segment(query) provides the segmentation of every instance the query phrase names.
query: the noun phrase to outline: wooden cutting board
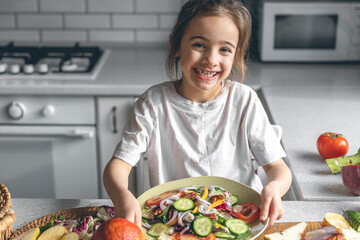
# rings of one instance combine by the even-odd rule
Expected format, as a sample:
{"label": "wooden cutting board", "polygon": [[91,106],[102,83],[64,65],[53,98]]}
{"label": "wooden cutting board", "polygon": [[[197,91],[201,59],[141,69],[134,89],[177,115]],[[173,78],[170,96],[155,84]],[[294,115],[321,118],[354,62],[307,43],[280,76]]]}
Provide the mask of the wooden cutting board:
{"label": "wooden cutting board", "polygon": [[[266,234],[283,231],[284,230],[290,227],[299,223],[300,222],[285,222],[283,223],[275,223],[273,227],[270,227],[265,230],[262,235],[259,236],[258,240],[262,240],[264,239],[264,235]],[[304,232],[306,233],[306,232],[321,228],[322,226],[322,222],[306,222],[307,224],[307,226]]]}

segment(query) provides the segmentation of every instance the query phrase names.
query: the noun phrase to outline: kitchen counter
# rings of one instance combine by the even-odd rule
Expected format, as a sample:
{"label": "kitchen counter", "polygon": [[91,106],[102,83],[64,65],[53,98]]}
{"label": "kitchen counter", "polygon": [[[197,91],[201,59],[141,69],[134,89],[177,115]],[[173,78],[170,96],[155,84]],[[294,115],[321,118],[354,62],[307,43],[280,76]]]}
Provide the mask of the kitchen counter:
{"label": "kitchen counter", "polygon": [[333,86],[329,85],[321,86],[295,86],[271,87],[269,86],[262,88],[268,107],[274,122],[283,127],[283,133],[282,142],[288,155],[288,160],[297,184],[299,193],[298,200],[359,201],[360,197],[354,195],[343,185],[341,175],[339,174],[332,174],[326,163],[318,153],[316,146],[316,142],[319,135],[325,132],[330,131],[343,134],[349,143],[349,150],[347,155],[352,155],[356,153],[360,147],[360,137],[359,133],[360,125],[360,112],[358,111],[360,102],[360,74],[358,86]]}
{"label": "kitchen counter", "polygon": [[[262,97],[271,120],[283,128],[283,135],[282,142],[288,155],[286,160],[293,172],[295,196],[296,200],[321,201],[358,201],[359,197],[352,195],[342,183],[341,175],[332,175],[324,162],[317,153],[316,146],[317,137],[323,132],[330,131],[341,133],[346,137],[350,145],[348,154],[355,154],[360,146],[360,120],[359,104],[360,100],[360,63],[262,63],[251,60],[248,64],[248,71],[245,83],[258,91]],[[164,63],[166,56],[165,48],[143,48],[113,48],[97,78],[93,80],[72,80],[10,81],[4,80],[0,81],[0,95],[34,95],[121,96],[137,96],[153,85],[167,80]]]}
{"label": "kitchen counter", "polygon": [[[15,212],[17,220],[13,226],[14,231],[29,222],[43,216],[54,212],[71,208],[107,205],[112,206],[111,200],[94,200],[90,199],[72,200],[37,199],[28,199],[14,198],[12,201],[12,210]],[[320,221],[322,221],[327,212],[342,213],[342,209],[352,209],[360,212],[360,206],[358,202],[328,202],[294,201],[284,201],[283,204],[285,212],[284,217],[276,222]]]}
{"label": "kitchen counter", "polygon": [[63,80],[7,80],[0,80],[0,94],[11,95],[17,94],[34,95],[92,95],[103,96],[126,95],[137,96],[144,92],[149,87],[153,85],[167,80],[164,64],[166,57],[166,52],[164,48],[155,47],[151,48],[145,47],[139,47],[137,48],[115,48],[109,49],[109,53],[102,68],[95,79],[84,79],[80,80],[75,77],[72,79],[68,77]]}

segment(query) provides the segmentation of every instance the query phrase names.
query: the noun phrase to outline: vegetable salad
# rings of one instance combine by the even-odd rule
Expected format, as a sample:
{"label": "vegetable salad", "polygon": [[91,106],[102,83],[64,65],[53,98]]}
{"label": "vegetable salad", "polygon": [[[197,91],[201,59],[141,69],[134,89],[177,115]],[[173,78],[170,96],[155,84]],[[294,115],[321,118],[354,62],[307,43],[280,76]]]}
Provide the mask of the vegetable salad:
{"label": "vegetable salad", "polygon": [[74,232],[78,234],[80,240],[91,240],[94,233],[101,224],[106,221],[110,219],[114,218],[115,213],[114,212],[114,207],[105,206],[101,206],[95,216],[87,216],[77,219],[65,219],[60,216],[60,219],[55,221],[54,216],[51,222],[50,222],[44,226],[40,227],[40,231],[41,233],[55,225],[61,225],[66,227],[69,232]]}
{"label": "vegetable salad", "polygon": [[250,233],[248,224],[257,220],[260,214],[260,209],[255,203],[239,203],[239,198],[220,186],[204,186],[200,187],[192,186],[162,193],[161,195],[148,199],[142,211],[143,227],[147,229],[147,235],[160,239],[195,239],[199,238],[208,239],[245,239],[250,237]]}

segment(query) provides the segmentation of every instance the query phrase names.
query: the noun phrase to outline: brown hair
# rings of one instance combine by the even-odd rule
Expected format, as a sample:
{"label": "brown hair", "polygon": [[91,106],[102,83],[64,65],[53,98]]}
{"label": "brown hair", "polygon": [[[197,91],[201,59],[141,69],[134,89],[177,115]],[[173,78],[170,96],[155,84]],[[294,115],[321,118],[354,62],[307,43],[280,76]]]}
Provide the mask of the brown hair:
{"label": "brown hair", "polygon": [[196,15],[210,15],[217,16],[226,15],[230,17],[237,26],[239,30],[239,40],[231,73],[233,80],[237,79],[237,75],[240,75],[240,80],[243,81],[245,76],[246,67],[245,62],[245,56],[248,50],[251,32],[251,16],[246,7],[242,4],[240,0],[188,0],[183,6],[179,14],[176,22],[169,36],[169,49],[166,61],[166,68],[168,76],[173,80],[178,79],[179,69],[179,57],[174,57],[180,48],[181,40],[187,25]]}

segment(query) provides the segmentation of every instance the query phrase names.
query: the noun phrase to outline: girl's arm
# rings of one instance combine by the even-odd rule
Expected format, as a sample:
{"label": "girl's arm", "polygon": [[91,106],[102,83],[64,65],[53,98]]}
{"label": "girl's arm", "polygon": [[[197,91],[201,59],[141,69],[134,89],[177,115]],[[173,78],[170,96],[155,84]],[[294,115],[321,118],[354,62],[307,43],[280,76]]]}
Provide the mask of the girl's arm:
{"label": "girl's arm", "polygon": [[261,194],[262,202],[262,208],[260,216],[260,221],[265,221],[268,217],[270,218],[269,225],[272,226],[276,220],[280,219],[283,215],[284,211],[283,209],[281,197],[287,192],[290,187],[292,180],[292,175],[290,170],[283,160],[279,158],[279,160],[272,163],[263,167],[266,173],[267,177],[267,184],[263,189]]}
{"label": "girl's arm", "polygon": [[115,209],[115,217],[119,217],[124,218],[134,223],[140,227],[141,225],[141,210],[138,202],[135,197],[128,189],[128,179],[132,166],[126,162],[120,159],[116,158],[112,158],[106,166],[104,170],[103,179],[104,185],[107,192],[114,205]]}

